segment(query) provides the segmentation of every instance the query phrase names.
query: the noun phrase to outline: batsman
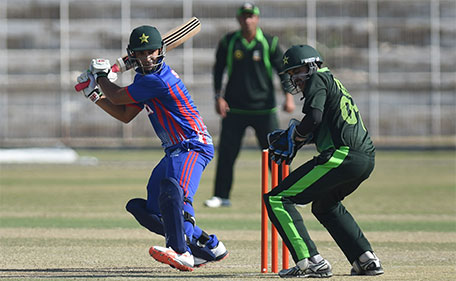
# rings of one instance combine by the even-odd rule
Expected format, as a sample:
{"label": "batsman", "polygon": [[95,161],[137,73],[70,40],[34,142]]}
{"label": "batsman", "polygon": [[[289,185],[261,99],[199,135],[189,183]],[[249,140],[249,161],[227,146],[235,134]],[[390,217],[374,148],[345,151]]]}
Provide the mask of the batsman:
{"label": "batsman", "polygon": [[158,30],[154,27],[145,25],[135,28],[131,33],[127,49],[128,57],[137,66],[133,84],[126,87],[121,87],[113,83],[114,78],[109,61],[105,59],[93,59],[88,70],[78,77],[79,84],[90,80],[89,86],[83,90],[85,96],[110,115],[123,122],[128,123],[144,110],[148,115],[150,121],[163,146],[165,154],[152,172],[147,185],[147,199],[137,198],[130,200],[125,207],[140,224],[149,230],[166,238],[166,246],[152,246],[149,251],[150,255],[158,261],[183,271],[190,271],[206,263],[221,260],[227,256],[229,252],[215,234],[209,235],[196,225],[195,214],[193,207],[194,196],[197,190],[202,173],[213,157],[214,151],[212,139],[188,91],[176,72],[165,63],[166,47]]}
{"label": "batsman", "polygon": [[304,116],[301,121],[292,119],[288,129],[274,131],[268,135],[269,149],[272,160],[278,163],[284,162],[290,164],[299,149],[306,144],[314,142],[319,155],[297,168],[275,188],[263,197],[270,219],[286,244],[297,266],[279,272],[279,277],[332,277],[332,268],[329,262],[320,255],[305,226],[302,218],[294,205],[311,203],[311,211],[321,224],[325,227],[342,251],[352,267],[350,275],[378,275],[383,273],[383,269],[369,242],[352,216],[342,204],[342,200],[356,190],[364,180],[368,178],[374,168],[375,149],[357,107],[348,91],[326,66],[322,68],[323,60],[317,50],[307,45],[294,45],[283,54],[282,71],[288,74],[296,93],[302,92],[304,100],[303,110]]}

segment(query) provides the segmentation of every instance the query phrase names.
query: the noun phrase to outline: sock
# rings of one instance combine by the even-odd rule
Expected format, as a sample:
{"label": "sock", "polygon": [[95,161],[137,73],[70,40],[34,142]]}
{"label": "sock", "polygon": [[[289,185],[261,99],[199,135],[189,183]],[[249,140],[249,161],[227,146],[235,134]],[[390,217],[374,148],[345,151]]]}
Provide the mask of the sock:
{"label": "sock", "polygon": [[367,262],[368,260],[375,259],[375,257],[372,252],[368,251],[364,252],[359,258],[359,261],[363,263]]}
{"label": "sock", "polygon": [[320,254],[316,254],[318,255],[315,255],[309,258],[309,259],[311,262],[316,264],[322,261],[323,259],[323,258]]}

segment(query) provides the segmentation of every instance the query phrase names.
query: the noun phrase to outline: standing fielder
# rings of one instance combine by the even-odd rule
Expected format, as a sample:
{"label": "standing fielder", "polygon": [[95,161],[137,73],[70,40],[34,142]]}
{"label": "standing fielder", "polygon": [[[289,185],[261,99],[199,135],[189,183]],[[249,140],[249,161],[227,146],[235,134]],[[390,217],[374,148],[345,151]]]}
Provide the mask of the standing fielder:
{"label": "standing fielder", "polygon": [[303,108],[304,118],[300,121],[292,119],[287,130],[278,130],[268,135],[272,160],[279,163],[283,161],[289,164],[296,154],[297,150],[307,143],[314,142],[320,154],[296,169],[275,188],[263,196],[269,216],[291,253],[297,266],[279,272],[279,277],[332,277],[332,266],[318,252],[305,227],[301,216],[294,205],[312,203],[312,212],[319,221],[328,231],[341,249],[352,266],[351,275],[376,275],[384,273],[380,261],[374,253],[368,241],[354,219],[341,202],[344,198],[356,190],[363,181],[368,178],[374,167],[375,148],[363,123],[359,112],[351,96],[339,80],[334,77],[327,67],[320,68],[323,62],[322,58],[314,48],[307,45],[296,45],[287,50],[283,56],[282,70],[290,75],[290,79],[297,91],[301,91],[305,99]]}
{"label": "standing fielder", "polygon": [[[218,241],[216,235],[208,235],[195,224],[193,201],[203,170],[213,157],[214,150],[211,137],[189,93],[177,73],[164,63],[165,50],[160,33],[153,26],[140,26],[132,31],[127,49],[130,59],[134,59],[139,66],[133,83],[127,87],[119,87],[108,79],[111,66],[108,60],[100,59],[93,59],[89,71],[78,77],[78,82],[85,82],[90,78],[91,84],[83,91],[86,96],[114,118],[127,123],[136,117],[145,108],[151,123],[165,150],[165,155],[153,170],[147,186],[147,200],[137,198],[129,201],[126,208],[142,226],[153,232],[166,237],[166,247],[152,246],[148,252],[158,261],[184,271],[191,271],[196,267],[211,261],[218,261],[226,257],[228,253],[223,243]],[[98,86],[103,90],[101,95]]]}
{"label": "standing fielder", "polygon": [[[213,197],[204,202],[205,206],[214,208],[231,206],[231,202],[229,198],[233,183],[235,163],[241,148],[246,129],[250,127],[254,129],[259,149],[264,149],[268,147],[267,134],[278,128],[278,122],[275,93],[273,83],[273,76],[274,70],[280,71],[283,52],[279,44],[278,37],[264,33],[258,25],[260,12],[259,8],[251,3],[246,2],[238,9],[236,18],[240,26],[239,30],[226,34],[219,42],[216,53],[216,60],[213,71],[216,111],[222,117]],[[295,107],[293,97],[288,91],[289,86],[284,84],[282,88],[284,93],[283,110],[289,113],[293,112]],[[224,93],[221,96],[224,69],[228,77]]]}

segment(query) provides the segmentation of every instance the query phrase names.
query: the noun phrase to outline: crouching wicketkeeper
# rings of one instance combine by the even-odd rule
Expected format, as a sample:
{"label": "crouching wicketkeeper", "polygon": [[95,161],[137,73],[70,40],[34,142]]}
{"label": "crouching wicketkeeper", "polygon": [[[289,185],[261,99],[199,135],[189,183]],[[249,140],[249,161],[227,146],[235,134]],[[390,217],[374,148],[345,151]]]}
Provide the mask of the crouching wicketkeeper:
{"label": "crouching wicketkeeper", "polygon": [[319,53],[312,47],[305,45],[296,45],[287,50],[283,57],[282,68],[289,76],[297,91],[301,91],[305,99],[303,108],[304,118],[300,121],[292,119],[288,129],[275,131],[268,136],[271,158],[278,163],[284,162],[291,163],[298,149],[307,143],[314,142],[320,154],[297,168],[275,188],[263,197],[271,221],[277,229],[296,263],[295,267],[279,271],[279,277],[332,277],[331,264],[321,256],[307,231],[300,214],[295,208],[295,204],[312,204],[312,212],[320,222],[325,227],[341,249],[352,266],[351,275],[376,275],[384,273],[380,261],[374,253],[369,242],[354,219],[341,203],[343,199],[357,189],[362,182],[367,179],[374,168],[374,146],[362,121],[360,113],[351,96],[339,80],[332,75],[328,68],[321,68],[323,61]]}

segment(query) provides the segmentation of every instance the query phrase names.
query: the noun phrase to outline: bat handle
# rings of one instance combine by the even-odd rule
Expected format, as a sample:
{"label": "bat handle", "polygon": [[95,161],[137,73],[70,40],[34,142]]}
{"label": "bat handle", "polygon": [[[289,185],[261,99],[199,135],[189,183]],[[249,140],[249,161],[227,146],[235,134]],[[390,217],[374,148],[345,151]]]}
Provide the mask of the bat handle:
{"label": "bat handle", "polygon": [[90,82],[90,80],[88,80],[88,81],[80,83],[74,86],[74,87],[77,92],[81,91],[89,86]]}
{"label": "bat handle", "polygon": [[[82,82],[74,86],[74,87],[77,92],[81,91],[89,86],[90,82],[90,80],[89,80],[85,82]],[[119,72],[120,70],[118,65],[117,64],[113,64],[111,68],[111,71],[115,72]]]}

